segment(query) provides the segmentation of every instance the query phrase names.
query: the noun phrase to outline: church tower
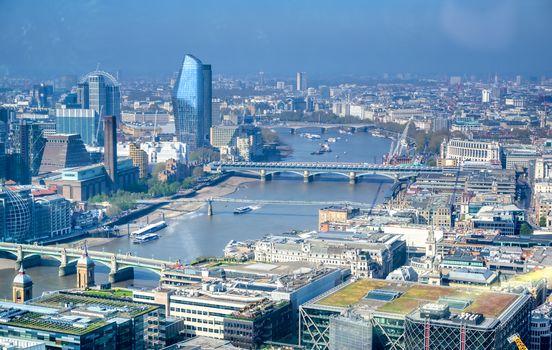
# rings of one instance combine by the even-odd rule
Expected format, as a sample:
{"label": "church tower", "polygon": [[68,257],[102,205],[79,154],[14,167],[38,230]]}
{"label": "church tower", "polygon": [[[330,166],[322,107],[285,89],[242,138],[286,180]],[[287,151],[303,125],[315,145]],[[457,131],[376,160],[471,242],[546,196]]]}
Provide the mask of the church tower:
{"label": "church tower", "polygon": [[22,263],[17,275],[16,275],[14,279],[12,285],[12,297],[14,303],[22,304],[31,299],[32,299],[32,287],[33,283],[31,278],[25,271]]}
{"label": "church tower", "polygon": [[433,224],[432,224],[428,233],[428,235],[426,241],[426,257],[431,258],[435,258],[437,255],[437,244],[434,231]]}
{"label": "church tower", "polygon": [[95,285],[94,276],[94,270],[95,264],[91,258],[89,257],[86,244],[85,243],[83,255],[79,259],[77,263],[77,287],[81,289],[86,289]]}

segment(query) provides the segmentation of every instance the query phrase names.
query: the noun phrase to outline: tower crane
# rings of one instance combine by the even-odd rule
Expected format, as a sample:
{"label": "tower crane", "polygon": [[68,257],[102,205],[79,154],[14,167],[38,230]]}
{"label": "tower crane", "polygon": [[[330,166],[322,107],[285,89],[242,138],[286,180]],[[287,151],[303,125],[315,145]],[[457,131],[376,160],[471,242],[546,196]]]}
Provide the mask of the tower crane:
{"label": "tower crane", "polygon": [[527,346],[525,345],[521,339],[519,334],[516,333],[507,338],[508,342],[511,343],[515,343],[518,349],[521,350],[528,350]]}
{"label": "tower crane", "polygon": [[94,142],[96,146],[100,146],[98,141],[100,129],[100,125],[101,126],[103,122],[102,113],[104,105],[100,106],[99,117],[97,128],[95,136],[95,138]]}

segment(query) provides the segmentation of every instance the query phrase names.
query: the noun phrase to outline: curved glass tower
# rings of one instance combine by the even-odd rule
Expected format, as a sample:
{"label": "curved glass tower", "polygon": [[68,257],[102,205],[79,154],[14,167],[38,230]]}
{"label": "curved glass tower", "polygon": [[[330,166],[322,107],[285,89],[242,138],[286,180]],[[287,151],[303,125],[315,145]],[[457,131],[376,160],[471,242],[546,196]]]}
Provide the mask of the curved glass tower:
{"label": "curved glass tower", "polygon": [[189,149],[195,149],[204,146],[211,122],[210,110],[211,96],[211,82],[210,65],[205,65],[198,59],[192,55],[185,55],[174,89],[172,97],[176,136],[179,141],[187,144]]}

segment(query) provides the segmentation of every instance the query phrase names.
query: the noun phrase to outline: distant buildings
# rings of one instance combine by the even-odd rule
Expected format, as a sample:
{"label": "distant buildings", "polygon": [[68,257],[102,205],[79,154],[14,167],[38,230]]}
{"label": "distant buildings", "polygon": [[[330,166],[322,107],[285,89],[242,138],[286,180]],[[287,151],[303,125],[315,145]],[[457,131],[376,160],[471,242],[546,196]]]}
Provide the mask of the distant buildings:
{"label": "distant buildings", "polygon": [[219,149],[222,160],[235,160],[240,159],[248,161],[263,155],[263,141],[260,129],[249,125],[219,125],[211,128],[210,133],[210,137],[212,146]]}
{"label": "distant buildings", "polygon": [[103,144],[103,129],[100,124],[100,117],[97,111],[93,109],[82,109],[58,108],[56,111],[56,132],[62,134],[79,134],[84,143],[91,146],[98,146]]}
{"label": "distant buildings", "polygon": [[192,149],[198,148],[208,144],[208,132],[211,125],[211,65],[205,65],[198,59],[191,55],[185,55],[176,84],[174,88],[172,98],[175,121],[176,136],[178,141],[185,143]]}
{"label": "distant buildings", "polygon": [[298,91],[303,92],[307,90],[307,77],[305,72],[297,72],[296,77],[296,91]]}
{"label": "distant buildings", "polygon": [[120,87],[118,82],[115,77],[108,73],[103,71],[96,70],[85,75],[80,81],[77,86],[77,103],[83,109],[94,109],[100,118],[106,115],[113,115],[120,119],[121,113],[121,102]]}

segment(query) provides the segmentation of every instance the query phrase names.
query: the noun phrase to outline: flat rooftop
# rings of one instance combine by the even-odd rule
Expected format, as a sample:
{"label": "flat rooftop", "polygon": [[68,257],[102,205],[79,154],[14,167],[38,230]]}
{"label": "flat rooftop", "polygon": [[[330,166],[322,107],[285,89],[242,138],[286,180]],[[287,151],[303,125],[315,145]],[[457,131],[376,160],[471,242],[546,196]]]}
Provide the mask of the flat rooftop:
{"label": "flat rooftop", "polygon": [[312,304],[344,309],[350,306],[362,312],[362,310],[373,312],[389,313],[404,316],[414,311],[419,307],[428,303],[447,303],[453,311],[480,313],[489,318],[497,318],[520,296],[517,294],[492,291],[488,289],[478,288],[465,288],[438,286],[410,283],[399,283],[385,280],[363,279],[356,281],[336,290],[332,293],[313,302]]}

